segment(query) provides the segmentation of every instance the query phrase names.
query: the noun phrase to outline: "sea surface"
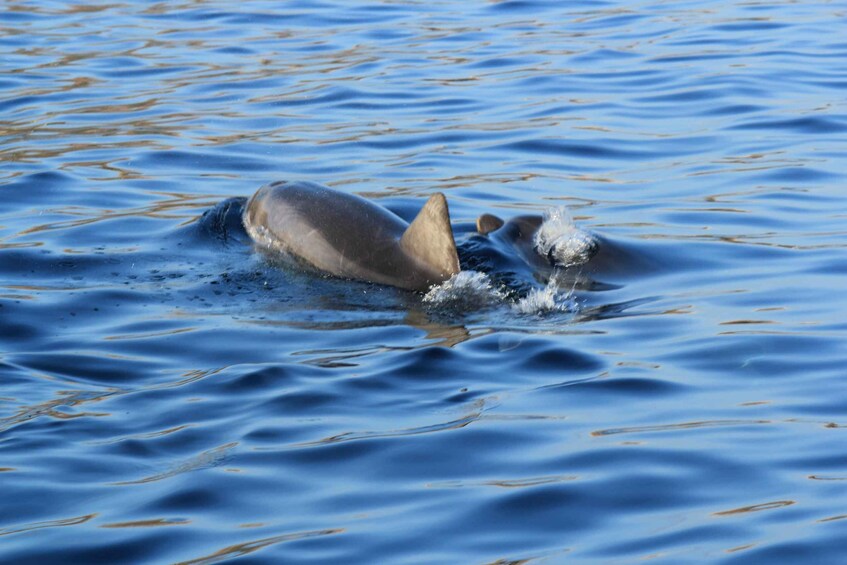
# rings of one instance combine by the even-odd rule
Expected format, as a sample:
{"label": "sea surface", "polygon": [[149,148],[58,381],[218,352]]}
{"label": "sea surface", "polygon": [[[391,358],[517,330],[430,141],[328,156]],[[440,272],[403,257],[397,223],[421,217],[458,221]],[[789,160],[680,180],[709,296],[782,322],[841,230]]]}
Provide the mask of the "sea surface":
{"label": "sea surface", "polygon": [[[0,563],[178,563],[439,564],[580,563],[845,563],[847,554],[847,7],[842,1],[488,0],[93,1],[8,0],[0,6]],[[306,273],[253,248],[234,215],[218,205],[276,180],[313,181],[365,197],[410,221],[435,191],[446,194],[465,275],[426,294]],[[509,246],[475,233],[475,219],[482,214],[572,217],[572,237],[596,241],[599,251],[589,262],[544,270],[525,261]]]}

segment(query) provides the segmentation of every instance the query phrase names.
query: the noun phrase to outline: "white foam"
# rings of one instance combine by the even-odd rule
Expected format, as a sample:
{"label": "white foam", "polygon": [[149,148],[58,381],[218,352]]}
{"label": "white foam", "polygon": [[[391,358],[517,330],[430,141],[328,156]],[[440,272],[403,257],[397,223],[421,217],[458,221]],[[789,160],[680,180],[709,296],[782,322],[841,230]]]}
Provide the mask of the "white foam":
{"label": "white foam", "polygon": [[565,206],[545,210],[543,223],[535,234],[534,242],[537,252],[553,261],[555,266],[564,267],[569,267],[586,263],[591,257],[596,247],[596,243],[590,234],[577,228]]}
{"label": "white foam", "polygon": [[560,288],[559,278],[555,272],[544,289],[532,289],[527,295],[516,302],[512,306],[513,310],[518,313],[526,315],[556,312],[573,312],[578,308],[572,291],[568,292],[562,292]]}
{"label": "white foam", "polygon": [[576,302],[571,292],[563,292],[560,287],[558,277],[554,275],[543,289],[533,289],[524,297],[514,302],[509,301],[507,293],[496,287],[490,277],[484,273],[475,271],[462,271],[443,283],[433,286],[422,299],[425,305],[439,310],[456,313],[477,311],[490,306],[507,306],[515,313],[523,315],[539,315],[558,312],[571,312],[576,310]]}
{"label": "white foam", "polygon": [[484,273],[476,271],[461,271],[443,283],[433,286],[423,298],[423,303],[430,306],[457,311],[468,311],[477,310],[483,307],[502,302],[505,298],[505,294],[493,285],[491,279]]}

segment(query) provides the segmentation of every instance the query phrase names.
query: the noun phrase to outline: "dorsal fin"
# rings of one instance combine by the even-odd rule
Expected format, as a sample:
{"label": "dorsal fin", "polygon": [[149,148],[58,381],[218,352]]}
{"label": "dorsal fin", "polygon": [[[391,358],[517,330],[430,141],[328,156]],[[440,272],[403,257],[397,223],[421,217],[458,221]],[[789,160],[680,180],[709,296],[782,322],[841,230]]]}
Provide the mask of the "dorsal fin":
{"label": "dorsal fin", "polygon": [[448,205],[445,197],[441,192],[432,195],[402,236],[400,244],[404,251],[421,260],[446,278],[460,272],[458,256],[450,221]]}
{"label": "dorsal fin", "polygon": [[505,222],[500,218],[488,213],[480,215],[476,222],[477,232],[483,235],[486,235],[491,232],[495,231],[503,226]]}

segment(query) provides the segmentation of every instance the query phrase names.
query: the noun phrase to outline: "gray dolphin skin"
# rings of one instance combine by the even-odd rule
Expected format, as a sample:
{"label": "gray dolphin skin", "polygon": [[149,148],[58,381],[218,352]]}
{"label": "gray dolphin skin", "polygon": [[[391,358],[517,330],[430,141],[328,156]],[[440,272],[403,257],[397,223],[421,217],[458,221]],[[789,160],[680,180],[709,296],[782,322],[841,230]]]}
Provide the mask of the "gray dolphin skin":
{"label": "gray dolphin skin", "polygon": [[525,262],[534,267],[541,268],[551,267],[549,260],[538,253],[535,242],[535,235],[543,222],[543,217],[539,215],[521,215],[506,221],[492,214],[483,214],[477,220],[476,224],[478,233],[498,239],[511,246]]}
{"label": "gray dolphin skin", "polygon": [[250,237],[262,247],[285,254],[320,272],[338,277],[382,284],[422,292],[460,272],[458,255],[452,230],[446,199],[442,193],[433,194],[412,223],[408,224],[396,215],[361,197],[337,191],[316,183],[303,181],[293,182],[280,181],[263,186],[250,199],[245,207],[243,222]]}

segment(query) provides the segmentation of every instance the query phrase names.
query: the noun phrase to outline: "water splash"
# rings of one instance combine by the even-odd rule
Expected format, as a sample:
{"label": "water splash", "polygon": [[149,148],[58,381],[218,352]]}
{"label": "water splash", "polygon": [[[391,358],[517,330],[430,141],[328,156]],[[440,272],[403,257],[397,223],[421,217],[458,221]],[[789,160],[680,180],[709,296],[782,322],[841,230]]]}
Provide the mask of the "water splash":
{"label": "water splash", "polygon": [[504,301],[507,296],[504,292],[495,287],[490,277],[484,273],[476,271],[461,271],[443,283],[433,286],[423,298],[423,303],[428,306],[450,310],[454,312],[464,312],[477,310]]}
{"label": "water splash", "polygon": [[573,289],[567,292],[562,292],[560,271],[556,271],[543,289],[533,289],[524,297],[515,302],[512,306],[514,312],[525,315],[538,315],[557,312],[573,312],[577,310],[577,304]]}
{"label": "water splash", "polygon": [[573,312],[576,308],[576,301],[570,293],[562,293],[555,287],[549,285],[542,289],[534,289],[524,297],[513,304],[513,310],[519,314],[530,315],[536,315],[554,312]]}
{"label": "water splash", "polygon": [[564,206],[545,210],[543,223],[535,234],[535,244],[537,252],[550,260],[553,265],[560,267],[569,267],[584,264],[593,256],[598,245],[592,236],[576,227],[568,211]]}
{"label": "water splash", "polygon": [[527,295],[515,301],[510,301],[508,295],[504,290],[497,288],[492,280],[487,274],[476,271],[462,271],[443,283],[432,287],[423,298],[423,303],[429,307],[453,313],[471,312],[498,305],[507,305],[516,313],[523,315],[538,315],[554,312],[571,312],[576,310],[576,302],[572,291],[562,292],[559,274],[555,273],[544,288],[531,290]]}

